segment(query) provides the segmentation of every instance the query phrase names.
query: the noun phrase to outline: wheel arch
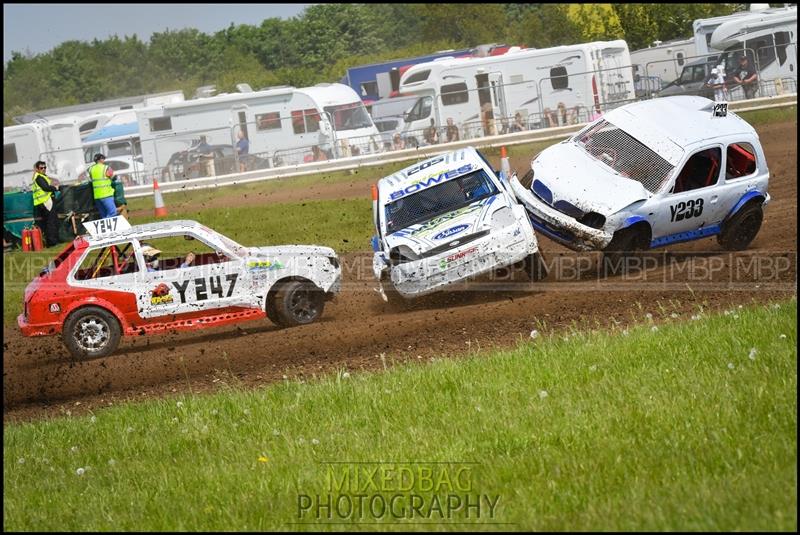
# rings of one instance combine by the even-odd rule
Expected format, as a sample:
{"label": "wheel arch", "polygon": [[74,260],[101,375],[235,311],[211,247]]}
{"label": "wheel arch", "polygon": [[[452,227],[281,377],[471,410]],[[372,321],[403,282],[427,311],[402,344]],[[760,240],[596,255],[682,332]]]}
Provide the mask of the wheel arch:
{"label": "wheel arch", "polygon": [[86,300],[70,304],[63,313],[61,325],[64,326],[72,314],[81,309],[89,307],[94,307],[103,309],[110,313],[118,322],[120,326],[123,335],[130,329],[130,325],[120,310],[112,303],[105,299],[93,297]]}
{"label": "wheel arch", "polygon": [[621,227],[617,232],[625,230],[633,233],[638,236],[638,244],[641,249],[649,249],[652,238],[652,228],[648,220],[642,216],[632,216],[625,219]]}
{"label": "wheel arch", "polygon": [[746,205],[752,202],[757,202],[761,204],[767,199],[763,193],[756,191],[751,191],[744,194],[725,217],[723,223],[728,221],[740,211]]}

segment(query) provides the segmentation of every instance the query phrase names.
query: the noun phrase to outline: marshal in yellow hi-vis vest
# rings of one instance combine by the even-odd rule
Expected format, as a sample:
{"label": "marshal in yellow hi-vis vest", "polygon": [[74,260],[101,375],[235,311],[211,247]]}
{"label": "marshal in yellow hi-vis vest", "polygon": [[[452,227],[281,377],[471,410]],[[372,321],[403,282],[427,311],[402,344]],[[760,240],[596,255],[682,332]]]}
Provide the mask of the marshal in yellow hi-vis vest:
{"label": "marshal in yellow hi-vis vest", "polygon": [[40,175],[48,185],[52,184],[51,179],[44,174],[35,170],[33,177],[32,193],[33,195],[33,203],[34,207],[45,203],[52,197],[52,193],[44,190],[37,184],[37,179]]}
{"label": "marshal in yellow hi-vis vest", "polygon": [[114,190],[112,184],[111,176],[113,176],[113,171],[110,167],[103,163],[94,163],[89,169],[88,174],[93,187],[93,195],[95,200],[114,196]]}

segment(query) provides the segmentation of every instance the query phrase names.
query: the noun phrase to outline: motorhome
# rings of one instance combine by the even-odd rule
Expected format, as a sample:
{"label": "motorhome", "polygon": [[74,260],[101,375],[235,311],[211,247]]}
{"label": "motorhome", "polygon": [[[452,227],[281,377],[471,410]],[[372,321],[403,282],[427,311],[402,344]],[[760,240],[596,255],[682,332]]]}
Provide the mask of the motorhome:
{"label": "motorhome", "polygon": [[693,22],[693,32],[695,44],[696,56],[705,56],[722,51],[711,45],[711,37],[714,31],[722,24],[748,16],[753,13],[764,11],[769,9],[769,4],[750,4],[749,10],[735,12],[731,14],[703,19],[698,19]]}
{"label": "motorhome", "polygon": [[78,129],[74,120],[48,122],[44,120],[38,120],[34,122],[4,128],[4,173],[3,182],[4,190],[21,188],[25,189],[30,188],[34,164],[39,160],[46,161],[48,168],[48,175],[59,179],[61,183],[66,184],[76,181],[84,169],[84,161]]}
{"label": "motorhome", "polygon": [[673,40],[667,42],[655,41],[651,46],[630,53],[637,93],[642,96],[661,89],[665,85],[679,77],[683,67],[688,60],[697,54],[694,38]]}
{"label": "motorhome", "polygon": [[634,85],[629,51],[624,39],[541,49],[520,49],[513,46],[505,55],[477,58],[443,59],[413,66],[403,76],[400,83],[400,94],[419,96],[418,100],[406,117],[406,139],[410,140],[432,124],[440,129],[450,117],[461,130],[461,138],[466,139],[503,132],[505,123],[512,123],[518,113],[528,129],[588,120],[591,115],[621,105],[634,98]]}
{"label": "motorhome", "polygon": [[726,72],[730,74],[736,70],[738,56],[746,54],[759,73],[759,78],[762,82],[785,77],[797,80],[797,6],[784,8],[772,8],[749,14],[724,23],[715,29],[711,37],[710,43],[713,48],[722,51],[717,63],[724,63]]}
{"label": "motorhome", "polygon": [[302,163],[316,159],[322,154],[329,158],[337,158],[381,151],[379,133],[357,94],[350,88],[341,84],[318,84],[308,88],[281,87],[257,91],[221,95],[137,110],[141,147],[145,167],[149,170],[161,169],[166,179],[170,179],[167,167],[177,154],[198,148],[203,143],[214,146],[235,146],[240,132],[249,140],[249,155],[269,160],[273,166]]}

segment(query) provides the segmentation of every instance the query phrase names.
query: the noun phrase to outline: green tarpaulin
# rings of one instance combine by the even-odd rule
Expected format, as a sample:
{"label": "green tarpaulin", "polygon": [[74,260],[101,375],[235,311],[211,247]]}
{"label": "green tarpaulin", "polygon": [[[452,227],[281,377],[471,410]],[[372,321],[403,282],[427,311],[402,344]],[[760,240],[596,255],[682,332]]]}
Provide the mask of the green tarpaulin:
{"label": "green tarpaulin", "polygon": [[[99,218],[99,213],[95,208],[91,183],[89,182],[70,186],[65,185],[60,193],[56,193],[55,204],[55,209],[60,221],[59,228],[59,238],[63,243],[72,240],[75,236],[76,230],[79,235],[83,230],[79,222],[83,220],[89,221]],[[3,209],[4,213],[4,235],[7,240],[12,238],[20,240],[23,229],[32,227],[34,220],[34,212],[32,192],[22,192],[4,193]],[[124,187],[118,180],[113,183],[115,194],[115,204],[119,207],[127,204],[124,194]],[[75,218],[75,228],[73,228],[73,214]]]}

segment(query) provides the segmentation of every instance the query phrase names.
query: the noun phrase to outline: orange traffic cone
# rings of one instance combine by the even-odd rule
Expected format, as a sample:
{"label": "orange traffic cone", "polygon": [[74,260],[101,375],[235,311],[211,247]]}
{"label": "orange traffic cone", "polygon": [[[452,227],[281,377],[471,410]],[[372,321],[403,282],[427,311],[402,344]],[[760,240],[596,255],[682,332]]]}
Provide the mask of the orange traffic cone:
{"label": "orange traffic cone", "polygon": [[154,194],[155,208],[154,212],[156,217],[164,217],[168,215],[167,210],[164,204],[163,198],[158,185],[157,180],[154,180],[153,183]]}
{"label": "orange traffic cone", "polygon": [[504,145],[501,149],[501,178],[506,180],[510,179],[511,172],[510,167],[510,162],[507,156],[507,151]]}

